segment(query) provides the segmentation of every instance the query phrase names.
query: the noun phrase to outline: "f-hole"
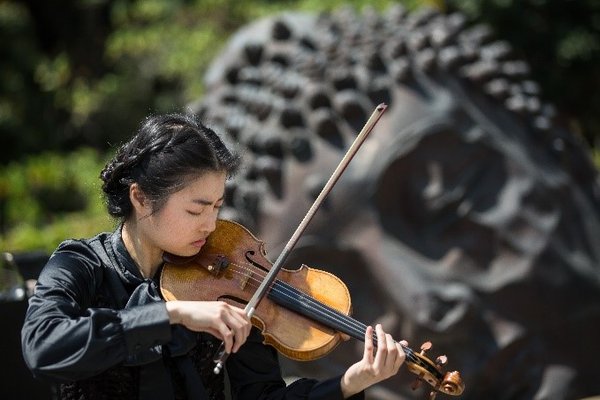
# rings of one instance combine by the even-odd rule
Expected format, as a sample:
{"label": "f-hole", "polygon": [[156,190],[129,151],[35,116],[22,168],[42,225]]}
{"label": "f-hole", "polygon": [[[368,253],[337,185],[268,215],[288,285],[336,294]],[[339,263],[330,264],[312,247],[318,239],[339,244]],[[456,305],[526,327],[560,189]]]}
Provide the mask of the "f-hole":
{"label": "f-hole", "polygon": [[251,250],[249,250],[245,253],[245,257],[248,262],[257,268],[265,272],[268,272],[268,270],[260,264],[252,259],[251,257],[255,255],[255,252]]}

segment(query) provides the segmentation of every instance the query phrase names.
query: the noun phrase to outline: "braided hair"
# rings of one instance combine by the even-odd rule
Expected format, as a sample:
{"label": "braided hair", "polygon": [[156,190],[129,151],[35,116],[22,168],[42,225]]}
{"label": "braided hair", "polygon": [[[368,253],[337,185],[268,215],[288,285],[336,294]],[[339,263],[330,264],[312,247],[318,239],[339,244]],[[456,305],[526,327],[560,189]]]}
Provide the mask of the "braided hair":
{"label": "braided hair", "polygon": [[170,195],[182,189],[192,176],[206,172],[225,172],[229,177],[235,172],[239,164],[239,158],[230,151],[214,131],[205,126],[192,115],[173,113],[161,115],[152,115],[143,120],[136,134],[118,149],[113,159],[106,164],[100,175],[107,208],[110,215],[123,220],[130,216],[133,208],[129,196],[129,186],[136,182],[151,202],[154,213],[163,206]]}

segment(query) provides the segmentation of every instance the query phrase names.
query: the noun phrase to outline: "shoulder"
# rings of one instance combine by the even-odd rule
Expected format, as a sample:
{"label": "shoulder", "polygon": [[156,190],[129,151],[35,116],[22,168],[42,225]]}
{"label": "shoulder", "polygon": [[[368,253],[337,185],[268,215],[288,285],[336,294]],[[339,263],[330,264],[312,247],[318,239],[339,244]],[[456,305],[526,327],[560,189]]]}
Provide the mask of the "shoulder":
{"label": "shoulder", "polygon": [[66,282],[73,281],[95,281],[101,271],[103,263],[103,255],[101,254],[104,250],[105,244],[112,234],[109,233],[102,233],[94,237],[86,239],[71,239],[63,241],[52,254],[42,270],[38,279],[41,281],[60,279]]}
{"label": "shoulder", "polygon": [[61,254],[77,253],[77,254],[81,253],[85,255],[94,256],[92,255],[98,251],[94,249],[96,247],[96,243],[103,245],[106,240],[109,239],[112,233],[104,232],[90,238],[76,239],[68,239],[59,244],[54,252],[53,251],[52,257]]}
{"label": "shoulder", "polygon": [[55,264],[61,261],[70,260],[79,263],[93,265],[98,265],[102,263],[103,256],[102,253],[106,253],[106,247],[112,234],[104,232],[91,238],[83,239],[71,239],[63,241],[52,254],[48,262],[50,264]]}

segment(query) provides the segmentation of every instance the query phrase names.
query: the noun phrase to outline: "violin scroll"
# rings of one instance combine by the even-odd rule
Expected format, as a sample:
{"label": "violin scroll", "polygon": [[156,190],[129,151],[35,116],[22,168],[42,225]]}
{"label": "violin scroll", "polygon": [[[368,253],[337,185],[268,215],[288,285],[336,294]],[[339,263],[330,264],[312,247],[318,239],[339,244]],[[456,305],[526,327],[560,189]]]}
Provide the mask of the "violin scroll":
{"label": "violin scroll", "polygon": [[458,371],[453,371],[445,374],[444,380],[442,382],[440,391],[446,394],[458,396],[464,391],[464,383]]}
{"label": "violin scroll", "polygon": [[435,389],[430,394],[429,400],[433,400],[439,392],[449,395],[458,396],[464,392],[465,385],[458,371],[454,371],[443,374],[441,367],[446,364],[447,358],[445,355],[437,356],[435,363],[425,356],[425,353],[432,348],[432,343],[428,341],[421,345],[421,351],[417,353],[411,350],[407,346],[403,346],[407,359],[406,365],[410,372],[418,376],[411,388],[414,390],[418,388],[423,380]]}

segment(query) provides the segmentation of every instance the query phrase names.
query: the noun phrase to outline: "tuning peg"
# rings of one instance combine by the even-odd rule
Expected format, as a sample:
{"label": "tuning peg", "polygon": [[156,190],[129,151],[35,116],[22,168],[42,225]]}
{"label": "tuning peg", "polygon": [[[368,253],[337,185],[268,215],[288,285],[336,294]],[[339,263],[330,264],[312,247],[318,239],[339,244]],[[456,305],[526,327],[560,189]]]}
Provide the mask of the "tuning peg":
{"label": "tuning peg", "polygon": [[436,358],[435,362],[438,366],[442,366],[446,364],[448,360],[447,356],[445,355],[441,355]]}
{"label": "tuning peg", "polygon": [[429,341],[422,343],[420,350],[421,349],[420,355],[425,355],[426,351],[430,350],[432,347],[432,343]]}

